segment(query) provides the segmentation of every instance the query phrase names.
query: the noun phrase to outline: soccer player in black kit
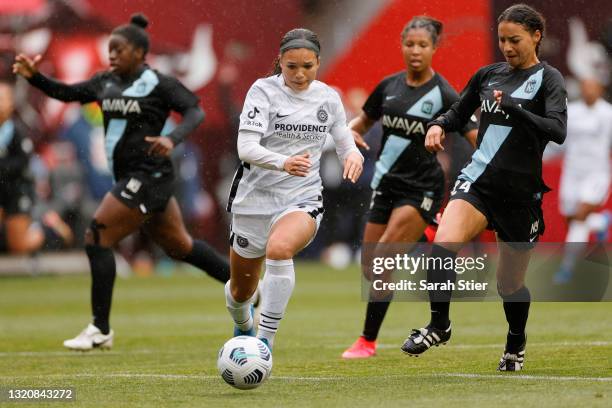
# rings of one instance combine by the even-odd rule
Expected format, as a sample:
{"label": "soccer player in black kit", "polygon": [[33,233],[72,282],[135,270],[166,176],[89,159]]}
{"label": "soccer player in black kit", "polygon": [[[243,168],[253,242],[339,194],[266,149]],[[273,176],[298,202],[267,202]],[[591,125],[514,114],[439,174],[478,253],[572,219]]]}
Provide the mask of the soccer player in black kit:
{"label": "soccer player in black kit", "polygon": [[33,143],[27,135],[27,130],[14,114],[14,92],[12,83],[0,81],[0,252],[7,252],[13,254],[27,254],[42,249],[60,248],[71,243],[73,236],[70,227],[53,211],[48,211],[42,218],[41,222],[33,223],[31,214],[34,204],[34,184],[30,171],[30,158],[33,152]]}
{"label": "soccer player in black kit", "polygon": [[[481,68],[470,80],[457,103],[448,111],[430,123],[424,147],[433,152],[440,150],[445,133],[462,128],[477,107],[481,107],[480,125],[475,154],[459,175],[436,235],[431,258],[454,258],[462,245],[488,227],[496,231],[499,250],[499,263],[497,271],[497,284],[509,327],[505,349],[498,367],[499,371],[517,371],[523,368],[526,340],[525,331],[530,303],[530,294],[524,282],[531,251],[544,229],[542,194],[550,190],[542,181],[542,155],[548,141],[562,144],[566,135],[567,103],[563,78],[557,70],[538,59],[538,50],[544,34],[545,19],[534,9],[522,3],[508,8],[498,18],[499,47],[506,61]],[[429,291],[431,306],[431,322],[424,328],[414,330],[401,348],[407,354],[418,355],[435,345],[446,343],[450,339],[451,331],[449,312],[451,291],[440,290]],[[453,270],[432,268],[428,270],[428,283],[454,282],[456,276]]]}
{"label": "soccer player in black kit", "polygon": [[[116,183],[103,199],[86,234],[86,252],[90,262],[92,277],[91,295],[93,320],[81,334],[64,342],[64,346],[71,349],[88,350],[97,347],[111,348],[114,334],[109,325],[109,316],[116,269],[112,248],[123,238],[142,227],[169,256],[196,266],[224,284],[229,278],[229,264],[204,242],[192,239],[184,225],[179,207],[172,191],[174,171],[169,157],[174,147],[183,140],[202,122],[204,115],[197,97],[177,80],[151,69],[144,61],[149,48],[149,39],[145,29],[148,24],[147,18],[138,13],[132,16],[131,22],[113,29],[109,41],[110,70],[95,74],[90,80],[71,85],[60,83],[39,73],[36,66],[42,58],[38,55],[33,60],[24,55],[17,55],[13,71],[23,76],[33,85],[52,97],[66,102],[77,101],[81,103],[98,102],[103,112],[107,158]],[[182,114],[182,120],[168,136],[159,136],[171,110]]]}
{"label": "soccer player in black kit", "polygon": [[[433,56],[437,48],[442,30],[442,23],[428,16],[416,16],[407,23],[401,32],[401,47],[406,69],[383,79],[366,101],[361,114],[349,123],[357,145],[369,149],[362,136],[380,119],[382,123],[383,131],[381,147],[375,167],[375,173],[371,183],[373,193],[368,222],[365,228],[363,240],[365,244],[380,243],[382,249],[385,244],[418,242],[422,237],[427,225],[433,223],[443,201],[445,190],[444,173],[435,155],[427,152],[424,146],[427,123],[458,100],[458,94],[440,74],[434,71],[431,65]],[[375,355],[377,336],[393,296],[393,291],[370,293],[363,332],[356,342],[342,354],[343,359],[366,358]],[[474,146],[476,137],[476,123],[470,120],[462,130]],[[370,272],[366,269],[363,273],[371,280]]]}

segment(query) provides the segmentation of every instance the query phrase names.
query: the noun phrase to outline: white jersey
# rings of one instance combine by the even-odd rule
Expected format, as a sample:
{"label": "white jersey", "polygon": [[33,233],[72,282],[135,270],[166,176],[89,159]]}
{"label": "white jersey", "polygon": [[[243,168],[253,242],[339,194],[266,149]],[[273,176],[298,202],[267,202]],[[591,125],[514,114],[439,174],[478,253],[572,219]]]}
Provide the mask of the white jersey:
{"label": "white jersey", "polygon": [[610,171],[610,149],[612,145],[612,105],[600,98],[594,105],[589,107],[582,101],[578,101],[568,104],[567,135],[565,143],[566,149],[563,167],[563,171],[578,175],[584,175],[596,173],[609,175]]}
{"label": "white jersey", "polygon": [[236,214],[256,214],[267,215],[276,213],[296,204],[321,199],[322,182],[319,173],[321,152],[327,136],[331,134],[336,144],[337,151],[342,161],[352,151],[358,151],[346,123],[346,116],[339,95],[330,86],[318,81],[313,81],[306,91],[296,92],[285,85],[282,74],[256,80],[248,92],[240,118],[239,131],[253,131],[262,134],[260,144],[267,150],[287,157],[309,152],[312,165],[307,177],[297,177],[280,170],[283,164],[276,166],[277,170],[269,169],[243,162],[237,171],[231,190],[227,210]]}

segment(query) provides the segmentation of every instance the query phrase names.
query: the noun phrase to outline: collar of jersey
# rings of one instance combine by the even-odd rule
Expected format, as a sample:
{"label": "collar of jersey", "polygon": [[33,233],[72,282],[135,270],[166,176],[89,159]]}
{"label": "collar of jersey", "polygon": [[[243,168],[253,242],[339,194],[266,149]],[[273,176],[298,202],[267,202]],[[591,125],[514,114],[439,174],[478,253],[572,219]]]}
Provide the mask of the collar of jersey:
{"label": "collar of jersey", "polygon": [[509,63],[506,62],[506,65],[509,72],[523,72],[528,73],[532,71],[530,70],[537,70],[543,67],[545,63],[544,61],[541,61],[536,64],[528,68],[522,69],[512,68]]}
{"label": "collar of jersey", "polygon": [[116,74],[115,74],[122,82],[126,82],[127,83],[132,82],[140,77],[145,70],[150,69],[149,65],[147,63],[143,63],[139,69],[132,75],[128,77],[123,77]]}

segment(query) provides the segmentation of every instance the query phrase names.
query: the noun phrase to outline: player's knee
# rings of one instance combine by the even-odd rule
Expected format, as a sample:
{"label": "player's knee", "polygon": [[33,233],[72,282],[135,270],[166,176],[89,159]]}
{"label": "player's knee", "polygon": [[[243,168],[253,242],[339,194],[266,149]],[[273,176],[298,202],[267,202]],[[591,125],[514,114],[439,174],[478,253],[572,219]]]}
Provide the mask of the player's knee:
{"label": "player's knee", "polygon": [[294,248],[289,244],[285,242],[279,240],[268,242],[266,250],[266,256],[268,259],[279,260],[289,259],[293,258],[294,254]]}
{"label": "player's knee", "polygon": [[90,224],[85,233],[85,245],[101,245],[101,231],[107,227],[103,224],[99,223],[96,219],[93,219]]}

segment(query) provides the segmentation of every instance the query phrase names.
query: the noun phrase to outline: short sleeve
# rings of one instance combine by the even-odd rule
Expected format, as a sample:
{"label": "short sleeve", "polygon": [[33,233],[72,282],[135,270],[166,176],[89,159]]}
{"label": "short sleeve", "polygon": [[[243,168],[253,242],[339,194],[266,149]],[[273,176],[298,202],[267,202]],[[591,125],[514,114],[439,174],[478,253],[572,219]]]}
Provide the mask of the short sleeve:
{"label": "short sleeve", "polygon": [[268,127],[269,121],[270,102],[268,96],[258,81],[252,85],[247,94],[240,117],[240,121],[239,130],[247,130],[265,133]]}
{"label": "short sleeve", "polygon": [[374,120],[378,120],[383,114],[383,101],[388,80],[384,80],[377,85],[377,86],[367,99],[363,107],[363,110],[370,119]]}

